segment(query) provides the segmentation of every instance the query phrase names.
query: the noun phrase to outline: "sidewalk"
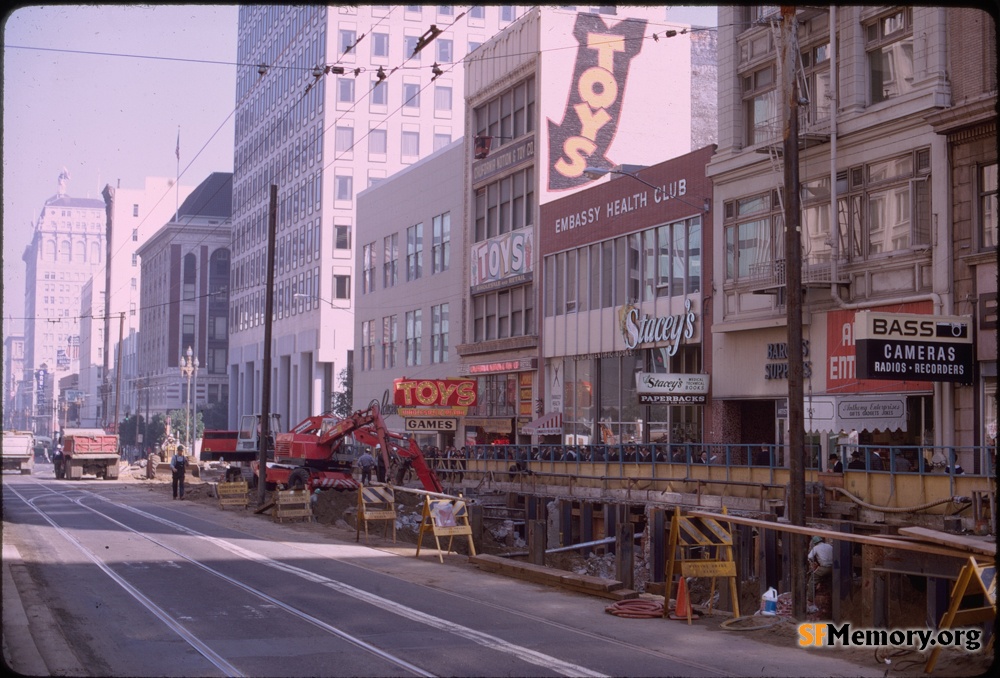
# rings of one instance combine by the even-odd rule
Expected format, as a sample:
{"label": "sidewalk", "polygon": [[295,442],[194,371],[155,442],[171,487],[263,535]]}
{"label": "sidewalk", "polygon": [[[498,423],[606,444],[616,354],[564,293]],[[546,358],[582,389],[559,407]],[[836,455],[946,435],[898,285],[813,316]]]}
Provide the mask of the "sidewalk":
{"label": "sidewalk", "polygon": [[11,571],[11,566],[20,566],[22,561],[21,556],[16,546],[5,541],[2,547],[2,647],[5,667],[21,675],[44,676],[50,673],[41,656],[30,631],[28,617],[21,600],[20,594]]}

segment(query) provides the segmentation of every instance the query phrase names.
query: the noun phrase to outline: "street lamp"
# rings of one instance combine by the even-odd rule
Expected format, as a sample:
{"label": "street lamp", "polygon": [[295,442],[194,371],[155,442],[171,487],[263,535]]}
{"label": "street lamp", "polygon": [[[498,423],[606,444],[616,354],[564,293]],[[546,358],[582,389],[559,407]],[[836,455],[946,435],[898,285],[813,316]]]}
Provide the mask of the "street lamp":
{"label": "street lamp", "polygon": [[[662,191],[664,187],[656,186],[646,181],[635,174],[618,169],[610,168],[601,168],[587,166],[582,173],[587,177],[592,179],[596,179],[608,174],[617,174],[630,177],[657,191]],[[695,209],[699,209],[707,213],[710,211],[711,201],[708,197],[703,199],[703,205],[699,207],[677,196],[665,196],[672,200],[675,199]]]}
{"label": "street lamp", "polygon": [[197,357],[193,357],[193,348],[189,346],[185,354],[182,354],[180,358],[180,368],[182,376],[187,378],[187,401],[185,409],[187,424],[185,434],[185,450],[190,455],[191,421],[191,390],[192,378],[196,376],[199,365],[199,361]]}

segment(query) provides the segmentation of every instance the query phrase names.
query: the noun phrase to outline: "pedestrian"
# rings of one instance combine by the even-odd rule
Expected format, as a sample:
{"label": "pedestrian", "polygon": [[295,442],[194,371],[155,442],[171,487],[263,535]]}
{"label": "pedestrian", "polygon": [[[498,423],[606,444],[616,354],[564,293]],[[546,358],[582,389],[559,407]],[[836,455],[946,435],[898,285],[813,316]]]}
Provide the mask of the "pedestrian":
{"label": "pedestrian", "polygon": [[367,486],[370,482],[372,469],[376,466],[376,461],[367,447],[358,460],[359,467],[361,468],[361,480],[362,484]]}
{"label": "pedestrian", "polygon": [[184,491],[185,473],[187,461],[184,453],[184,449],[183,445],[177,445],[175,452],[170,461],[170,466],[172,473],[172,480],[171,484],[172,488],[173,499],[184,499]]}
{"label": "pedestrian", "polygon": [[847,468],[850,470],[865,470],[866,468],[864,460],[862,459],[860,451],[854,450],[851,454],[851,460],[848,464]]}
{"label": "pedestrian", "polygon": [[817,582],[830,576],[833,563],[833,546],[817,535],[812,538],[810,550],[807,557],[810,569],[807,587],[807,611],[812,612],[818,611],[815,604],[815,590]]}
{"label": "pedestrian", "polygon": [[828,458],[829,462],[829,466],[830,472],[837,473],[842,473],[844,469],[842,461],[839,459],[839,455],[836,453],[830,453]]}
{"label": "pedestrian", "polygon": [[377,479],[379,483],[386,483],[387,469],[384,455],[381,449],[381,445],[377,444],[375,448],[376,469]]}
{"label": "pedestrian", "polygon": [[877,471],[881,471],[885,470],[883,458],[880,453],[882,451],[879,447],[871,452],[870,461],[870,470]]}

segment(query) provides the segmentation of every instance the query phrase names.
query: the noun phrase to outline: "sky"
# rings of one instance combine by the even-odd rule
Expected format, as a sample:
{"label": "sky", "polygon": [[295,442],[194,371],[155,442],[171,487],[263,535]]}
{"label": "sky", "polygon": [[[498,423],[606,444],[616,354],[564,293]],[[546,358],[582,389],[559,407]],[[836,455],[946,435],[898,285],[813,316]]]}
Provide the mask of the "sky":
{"label": "sky", "polygon": [[[33,226],[46,200],[55,194],[63,166],[69,171],[68,195],[100,199],[106,184],[133,189],[142,188],[146,177],[177,177],[178,164],[175,152],[180,133],[180,177],[182,184],[197,185],[213,171],[233,171],[237,5],[110,5],[37,5],[5,10],[3,28],[3,336],[23,332],[25,266],[21,257],[32,236]],[[716,6],[671,7],[671,20],[698,26],[716,26]]]}

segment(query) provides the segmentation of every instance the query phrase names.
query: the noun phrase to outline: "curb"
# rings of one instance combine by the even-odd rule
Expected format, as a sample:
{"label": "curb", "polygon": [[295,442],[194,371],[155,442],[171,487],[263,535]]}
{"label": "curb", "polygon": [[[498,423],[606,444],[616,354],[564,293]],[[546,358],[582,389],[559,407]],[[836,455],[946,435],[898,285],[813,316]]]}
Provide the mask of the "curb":
{"label": "curb", "polygon": [[22,561],[21,556],[15,545],[4,543],[2,549],[2,645],[4,664],[18,674],[28,676],[44,676],[50,673],[37,647],[30,631],[29,622],[11,571],[11,565],[20,565]]}

